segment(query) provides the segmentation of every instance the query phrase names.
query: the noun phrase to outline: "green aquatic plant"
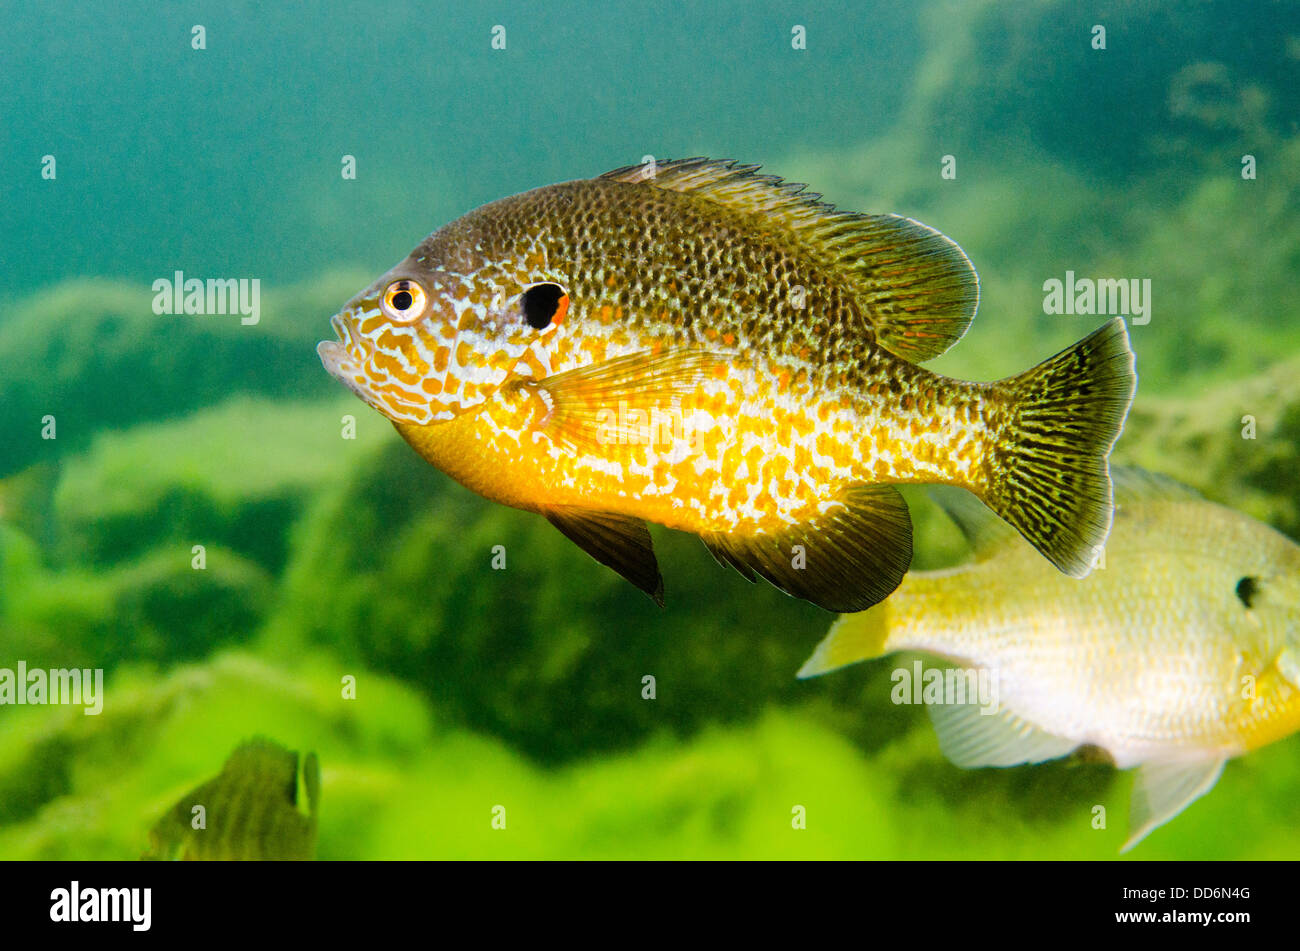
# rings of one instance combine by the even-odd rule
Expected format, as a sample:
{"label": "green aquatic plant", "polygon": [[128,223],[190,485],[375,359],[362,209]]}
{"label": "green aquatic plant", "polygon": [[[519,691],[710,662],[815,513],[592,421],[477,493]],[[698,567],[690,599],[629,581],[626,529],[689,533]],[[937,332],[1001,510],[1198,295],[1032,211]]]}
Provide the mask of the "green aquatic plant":
{"label": "green aquatic plant", "polygon": [[[231,317],[154,314],[149,287],[117,281],[83,279],[68,281],[7,304],[0,314],[0,362],[6,369],[0,380],[0,477],[86,447],[99,431],[180,415],[236,393],[296,399],[333,393],[308,345],[316,331],[306,329],[355,278],[341,273],[320,277],[304,285],[267,291],[260,323],[247,328]],[[52,417],[56,439],[41,437]]]}

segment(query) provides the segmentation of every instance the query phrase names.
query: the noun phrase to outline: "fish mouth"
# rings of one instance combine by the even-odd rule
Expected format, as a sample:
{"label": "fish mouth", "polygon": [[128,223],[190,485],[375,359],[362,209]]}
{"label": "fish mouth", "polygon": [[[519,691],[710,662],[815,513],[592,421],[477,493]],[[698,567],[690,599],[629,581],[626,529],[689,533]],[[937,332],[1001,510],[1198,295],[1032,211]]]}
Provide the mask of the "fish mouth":
{"label": "fish mouth", "polygon": [[346,358],[346,350],[338,340],[326,340],[318,343],[316,350],[326,370],[336,377],[340,377],[341,371],[341,366]]}
{"label": "fish mouth", "polygon": [[346,345],[349,335],[340,314],[336,314],[330,320],[330,325],[335,334],[335,339],[321,341],[317,346],[317,353],[326,369],[336,377],[340,376],[340,369],[347,360],[348,353]]}
{"label": "fish mouth", "polygon": [[337,339],[319,341],[316,351],[326,371],[345,386],[358,398],[394,422],[423,422],[421,415],[429,408],[426,404],[391,393],[381,394],[372,390],[371,375],[366,370],[374,351],[373,343],[355,332],[355,311],[348,309],[333,316],[329,321]]}
{"label": "fish mouth", "polygon": [[323,366],[331,375],[349,388],[354,394],[367,402],[371,402],[370,398],[355,378],[359,367],[352,357],[349,346],[352,336],[342,314],[336,314],[329,321],[337,339],[320,341],[316,349]]}

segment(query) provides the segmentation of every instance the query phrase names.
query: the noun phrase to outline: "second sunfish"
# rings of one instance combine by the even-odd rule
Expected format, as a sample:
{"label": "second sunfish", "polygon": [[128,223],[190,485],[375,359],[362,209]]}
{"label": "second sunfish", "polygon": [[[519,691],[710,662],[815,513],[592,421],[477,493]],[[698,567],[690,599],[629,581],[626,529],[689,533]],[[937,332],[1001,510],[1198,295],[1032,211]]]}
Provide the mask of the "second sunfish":
{"label": "second sunfish", "polygon": [[1136,382],[1124,321],[1118,318],[1033,370],[994,383],[967,383],[919,368],[962,336],[976,311],[979,279],[963,251],[947,237],[906,217],[839,212],[797,186],[733,162],[691,159],[617,169],[600,177],[550,186],[484,205],[437,231],[332,318],[338,338],[317,347],[326,369],[375,409],[429,462],[488,499],[543,514],[569,538],[662,603],[663,586],[646,521],[698,534],[720,562],[835,612],[861,611],[885,598],[901,581],[912,558],[911,518],[893,483],[949,483],[969,488],[1067,575],[1084,577],[1106,538],[1113,513],[1107,456],[1121,429]]}
{"label": "second sunfish", "polygon": [[1105,752],[1119,768],[1137,767],[1126,850],[1214,786],[1227,760],[1290,735],[1300,728],[1300,546],[1263,523],[1209,501],[1170,479],[1137,469],[1115,469],[1118,512],[1104,568],[1078,583],[1045,568],[1032,551],[965,493],[944,488],[933,493],[972,541],[975,559],[958,567],[911,574],[888,602],[837,621],[799,674],[808,677],[896,651],[919,650],[940,656],[996,683],[996,703],[980,706],[964,690],[927,704],[944,755],[963,768],[1010,766],[1059,758],[1084,745]]}

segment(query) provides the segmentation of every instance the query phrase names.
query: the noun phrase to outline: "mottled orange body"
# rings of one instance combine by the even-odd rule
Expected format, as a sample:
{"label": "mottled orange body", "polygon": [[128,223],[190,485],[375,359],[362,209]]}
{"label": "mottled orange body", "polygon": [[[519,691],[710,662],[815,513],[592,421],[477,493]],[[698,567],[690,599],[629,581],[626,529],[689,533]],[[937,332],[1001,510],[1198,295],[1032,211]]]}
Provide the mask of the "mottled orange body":
{"label": "mottled orange body", "polygon": [[[998,427],[997,397],[987,385],[949,382],[904,363],[904,393],[896,397],[886,386],[830,394],[782,363],[769,360],[748,361],[737,355],[724,377],[704,379],[675,406],[648,407],[632,433],[613,432],[608,439],[575,451],[548,430],[546,402],[527,386],[505,386],[480,409],[450,423],[425,426],[398,424],[399,431],[428,460],[481,495],[520,508],[541,511],[554,505],[587,506],[619,511],[673,528],[694,532],[776,530],[811,518],[843,486],[858,483],[943,482],[982,488],[989,454],[988,438]],[[578,359],[571,363],[561,351],[555,355],[560,367],[586,365],[579,346]]]}
{"label": "mottled orange body", "polygon": [[1110,523],[1110,493],[1105,461],[1132,393],[1131,359],[1121,321],[1021,377],[987,385],[944,378],[917,366],[961,337],[977,306],[977,278],[964,254],[948,238],[909,219],[838,212],[795,187],[730,163],[687,160],[544,188],[485,206],[441,229],[334,319],[341,340],[320,345],[326,367],[392,422],[423,456],[471,489],[505,504],[542,513],[595,556],[658,597],[659,581],[644,521],[698,533],[722,561],[827,607],[848,610],[873,604],[895,587],[910,561],[910,520],[891,483],[942,482],[968,487],[1010,520],[1064,571],[1084,574]]}

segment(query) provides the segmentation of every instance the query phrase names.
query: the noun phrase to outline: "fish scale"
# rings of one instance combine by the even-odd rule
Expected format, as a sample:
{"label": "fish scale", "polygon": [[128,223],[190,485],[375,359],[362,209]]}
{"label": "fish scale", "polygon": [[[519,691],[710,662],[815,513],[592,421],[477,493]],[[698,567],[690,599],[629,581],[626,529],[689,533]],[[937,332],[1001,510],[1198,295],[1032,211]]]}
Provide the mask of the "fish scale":
{"label": "fish scale", "polygon": [[437,231],[333,318],[340,337],[317,348],[326,367],[379,412],[429,461],[485,497],[545,515],[576,543],[660,599],[662,584],[645,522],[698,533],[720,561],[830,609],[862,609],[896,587],[911,560],[910,520],[894,484],[937,481],[970,487],[1028,537],[1061,570],[1082,577],[1109,528],[1111,512],[1106,460],[1127,411],[1135,380],[1123,321],[1115,321],[1035,369],[992,385],[947,379],[919,366],[964,334],[978,302],[978,278],[961,248],[934,230],[905,218],[844,213],[752,167],[694,158],[551,186],[484,205]]}

